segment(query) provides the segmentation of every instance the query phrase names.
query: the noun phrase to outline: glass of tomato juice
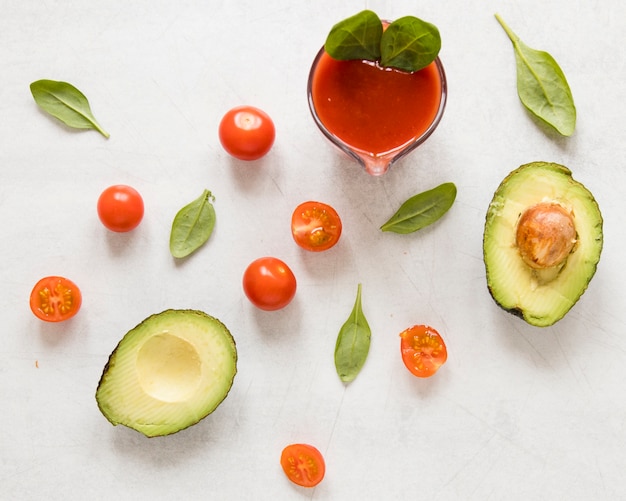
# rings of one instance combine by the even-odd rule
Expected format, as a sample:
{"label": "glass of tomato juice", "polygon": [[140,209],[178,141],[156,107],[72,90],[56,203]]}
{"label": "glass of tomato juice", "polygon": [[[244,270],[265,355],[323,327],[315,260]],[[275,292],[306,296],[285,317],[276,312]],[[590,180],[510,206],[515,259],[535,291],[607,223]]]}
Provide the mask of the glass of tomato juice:
{"label": "glass of tomato juice", "polygon": [[339,61],[330,57],[322,47],[315,58],[310,71],[307,90],[310,111],[321,132],[334,144],[362,165],[369,174],[376,176],[384,174],[395,161],[411,152],[431,135],[438,125],[444,112],[447,96],[447,83],[443,66],[438,56],[430,65],[419,71],[411,72],[383,67],[374,61],[360,60]]}

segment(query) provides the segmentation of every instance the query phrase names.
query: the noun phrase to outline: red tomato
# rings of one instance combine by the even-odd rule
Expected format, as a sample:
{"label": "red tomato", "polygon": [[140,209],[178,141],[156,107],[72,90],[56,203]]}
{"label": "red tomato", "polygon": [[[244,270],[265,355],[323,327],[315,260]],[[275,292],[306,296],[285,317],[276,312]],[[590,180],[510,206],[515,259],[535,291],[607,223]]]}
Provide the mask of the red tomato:
{"label": "red tomato", "polygon": [[251,263],[244,272],[243,281],[243,288],[246,295],[251,302],[258,308],[269,311],[281,309],[289,304],[293,298],[296,292],[296,279],[290,268],[282,261],[273,257],[264,257],[256,260]]}
{"label": "red tomato", "polygon": [[407,329],[400,334],[401,340],[401,353],[403,361],[408,370],[414,375],[418,377],[431,377],[447,359],[447,350],[444,341],[438,332],[434,329],[425,325],[417,325]]}
{"label": "red tomato", "polygon": [[322,454],[315,447],[305,444],[291,444],[284,448],[281,455],[281,465],[285,473],[290,480],[296,484],[305,487],[313,487],[320,483],[324,477],[325,473],[325,463]]}
{"label": "red tomato", "polygon": [[33,289],[30,295],[30,307],[34,314],[42,320],[50,322],[58,322],[71,318],[79,311],[82,301],[82,296],[78,287],[71,281],[63,277],[55,276],[50,276],[40,279]]}
{"label": "red tomato", "polygon": [[275,129],[273,121],[263,110],[250,106],[239,106],[228,111],[224,116],[219,125],[219,139],[225,150],[232,156],[242,160],[256,160],[268,153],[274,143],[275,135]]}
{"label": "red tomato", "polygon": [[291,227],[292,234],[295,241],[300,247],[310,251],[324,251],[334,246],[339,240],[342,230],[342,224],[339,216],[332,206],[319,202],[309,201],[299,205],[292,214]]}
{"label": "red tomato", "polygon": [[131,230],[138,226],[142,219],[144,214],[144,206],[142,197],[134,188],[124,185],[114,185],[104,190],[98,199],[97,208],[98,214],[101,221],[109,230],[116,232],[126,232]]}

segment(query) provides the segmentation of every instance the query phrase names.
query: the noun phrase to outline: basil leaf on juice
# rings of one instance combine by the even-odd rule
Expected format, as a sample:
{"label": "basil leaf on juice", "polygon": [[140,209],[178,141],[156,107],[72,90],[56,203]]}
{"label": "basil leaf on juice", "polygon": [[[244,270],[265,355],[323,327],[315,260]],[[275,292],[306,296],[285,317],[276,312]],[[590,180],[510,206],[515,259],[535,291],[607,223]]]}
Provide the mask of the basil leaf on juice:
{"label": "basil leaf on juice", "polygon": [[370,344],[371,334],[371,330],[362,310],[361,297],[361,284],[358,284],[357,294],[354,306],[350,315],[341,328],[337,338],[334,355],[337,374],[343,382],[350,382],[354,380],[362,368],[368,355]]}
{"label": "basil leaf on juice", "polygon": [[576,110],[571,91],[565,76],[559,65],[549,53],[530,48],[513,32],[497,13],[496,18],[512,42],[515,52],[517,76],[517,88],[519,97],[524,106],[533,114],[551,126],[564,136],[569,136],[574,132],[576,121]]}
{"label": "basil leaf on juice", "polygon": [[435,60],[441,48],[441,40],[438,28],[432,24],[413,16],[405,16],[391,23],[384,32],[381,39],[381,66],[392,67],[410,72],[414,72],[424,68]]}
{"label": "basil leaf on juice", "polygon": [[172,255],[176,258],[182,258],[188,256],[202,246],[210,237],[214,228],[216,217],[214,208],[211,202],[214,200],[211,192],[205,189],[201,196],[182,208],[176,215],[173,222],[170,237],[170,250]]}
{"label": "basil leaf on juice", "polygon": [[335,24],[327,37],[324,47],[326,52],[333,58],[339,60],[361,60],[378,61],[382,67],[388,67],[410,72],[414,72],[424,68],[435,60],[441,48],[441,40],[439,30],[432,24],[413,16],[406,16],[393,21],[383,30],[383,24],[377,14],[370,10],[363,10],[357,14]]}
{"label": "basil leaf on juice", "polygon": [[38,106],[48,113],[61,121],[71,127],[81,129],[92,129],[96,130],[106,138],[110,136],[98,123],[93,115],[88,101],[84,94],[71,84],[65,82],[42,79],[34,82],[30,84],[30,89],[34,99]]}
{"label": "basil leaf on juice", "polygon": [[376,14],[369,10],[365,10],[334,25],[327,37],[324,47],[326,52],[334,59],[343,60],[361,59],[370,60],[377,60],[380,56],[380,43],[383,30],[382,22]]}
{"label": "basil leaf on juice", "polygon": [[381,226],[381,231],[388,231],[403,234],[411,233],[423,228],[435,222],[443,216],[451,207],[455,200],[457,192],[456,186],[452,183],[444,183],[430,190],[423,192],[412,197],[402,204],[398,210],[386,223]]}

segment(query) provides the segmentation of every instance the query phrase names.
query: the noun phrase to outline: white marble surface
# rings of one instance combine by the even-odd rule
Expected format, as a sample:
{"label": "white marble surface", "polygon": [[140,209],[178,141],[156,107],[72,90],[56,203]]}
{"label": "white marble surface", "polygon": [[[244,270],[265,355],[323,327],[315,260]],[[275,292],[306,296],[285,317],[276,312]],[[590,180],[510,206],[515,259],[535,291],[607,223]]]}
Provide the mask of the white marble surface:
{"label": "white marble surface", "polygon": [[[626,497],[626,311],[624,300],[626,105],[626,8],[621,1],[379,1],[111,1],[105,2],[0,0],[0,211],[3,228],[0,366],[0,498],[4,500],[311,499],[327,500],[384,499],[618,499]],[[328,145],[310,118],[305,93],[309,65],[333,23],[368,6],[386,19],[414,13],[440,27],[450,97],[442,124],[428,142],[381,178],[370,177]],[[536,159],[563,163],[593,192],[604,214],[605,247],[597,273],[582,299],[562,321],[547,329],[534,328],[497,308],[486,290],[481,231],[487,206],[502,177],[518,166]],[[196,426],[172,436],[150,440],[129,429],[111,426],[99,412],[93,395],[107,357],[123,334],[149,315],[169,308],[197,308],[218,317],[231,329],[239,348],[239,371],[230,394],[216,412]],[[559,61],[571,84],[578,110],[578,129],[570,139],[559,138],[535,124],[516,97],[513,48],[493,16],[497,10],[528,45],[549,51]],[[250,165],[230,159],[219,146],[216,127],[224,111],[242,103],[261,107],[273,117],[278,131],[275,146],[267,158]],[[87,95],[97,118],[112,136],[69,130],[39,111],[30,94],[29,82],[43,78],[70,81]],[[298,279],[297,299],[281,312],[256,311],[242,293],[241,276],[249,261],[270,254],[290,263]],[[212,240],[192,258],[176,264],[167,247],[173,214],[206,187],[215,194],[218,220]],[[436,225],[411,236],[383,234],[377,229],[407,197],[446,181],[456,182],[459,197],[451,211]],[[341,213],[345,229],[339,246],[316,255],[300,250],[292,241],[288,224],[292,209],[307,198],[328,202]],[[362,373],[345,387],[334,372],[333,351],[337,332],[351,309],[358,282],[363,283],[363,307],[373,331],[371,351]],[[398,333],[417,322],[434,325],[446,339],[450,359],[436,376],[425,381],[411,377],[400,361]],[[63,325],[43,324],[29,312],[29,291],[40,276],[64,274],[79,284],[85,300],[78,316]],[[142,193],[147,208],[143,223],[131,235],[111,234],[100,224],[94,207],[101,190],[114,183],[129,183]],[[279,467],[280,451],[290,442],[308,442],[322,450],[328,467],[325,481],[312,491],[292,486]]]}

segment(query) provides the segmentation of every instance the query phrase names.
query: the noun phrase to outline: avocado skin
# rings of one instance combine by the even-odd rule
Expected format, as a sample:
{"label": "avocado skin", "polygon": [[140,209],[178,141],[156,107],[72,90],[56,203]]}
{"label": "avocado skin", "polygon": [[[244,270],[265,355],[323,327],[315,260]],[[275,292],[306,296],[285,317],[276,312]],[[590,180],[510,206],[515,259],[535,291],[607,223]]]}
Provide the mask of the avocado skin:
{"label": "avocado skin", "polygon": [[498,307],[504,311],[510,314],[523,320],[525,320],[523,311],[518,307],[507,308],[502,305],[495,296],[491,286],[488,283],[487,288],[491,297]]}
{"label": "avocado skin", "polygon": [[[522,165],[508,174],[501,183],[494,194],[485,218],[485,231],[483,237],[483,258],[486,270],[488,292],[496,304],[503,310],[523,320],[531,325],[539,327],[547,327],[553,325],[567,314],[587,289],[589,284],[597,269],[603,245],[603,219],[598,205],[592,194],[579,182],[573,179],[571,170],[565,166],[555,163],[538,161]],[[506,201],[501,200],[501,193],[506,186],[520,174],[533,169],[544,170],[568,181],[568,186],[573,186],[585,195],[584,203],[588,204],[585,209],[594,219],[586,227],[583,223],[583,227],[591,235],[595,235],[592,239],[592,252],[585,261],[586,275],[579,285],[576,297],[571,298],[571,302],[558,313],[549,317],[534,315],[532,311],[527,311],[522,305],[505,303],[497,291],[497,285],[490,273],[489,259],[487,242],[490,237],[489,231],[492,220],[500,214]]]}

